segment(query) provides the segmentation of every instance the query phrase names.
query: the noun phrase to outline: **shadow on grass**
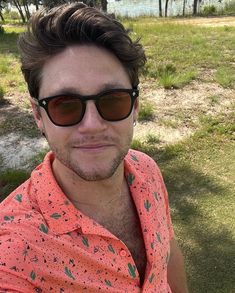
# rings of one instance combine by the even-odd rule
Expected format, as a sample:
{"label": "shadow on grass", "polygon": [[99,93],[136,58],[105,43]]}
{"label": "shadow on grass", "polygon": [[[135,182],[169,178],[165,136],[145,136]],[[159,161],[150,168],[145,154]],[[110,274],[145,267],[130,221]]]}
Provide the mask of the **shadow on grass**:
{"label": "shadow on grass", "polygon": [[9,194],[21,184],[29,178],[29,172],[28,172],[24,170],[19,170],[9,169],[2,172],[1,171],[0,180],[0,202],[4,200]]}
{"label": "shadow on grass", "polygon": [[14,105],[13,105],[8,102],[8,103],[0,105],[0,136],[5,135],[11,133],[21,133],[25,136],[30,138],[39,136],[39,132],[36,126],[33,116],[33,114],[28,111],[24,111],[18,107]]}
{"label": "shadow on grass", "polygon": [[[190,292],[197,293],[230,293],[234,292],[234,280],[235,270],[234,266],[235,258],[235,241],[231,232],[225,228],[222,224],[213,223],[213,209],[217,208],[221,201],[221,209],[223,209],[223,204],[226,205],[226,197],[228,205],[232,203],[230,197],[232,192],[229,187],[223,186],[214,178],[195,169],[190,163],[190,161],[180,158],[180,154],[186,150],[177,145],[171,148],[162,150],[145,147],[144,151],[152,156],[154,156],[162,171],[169,195],[170,204],[172,209],[172,219],[174,224],[177,237],[186,259],[186,266],[188,273],[188,280]],[[222,220],[223,214],[218,216]],[[228,211],[227,216],[231,217]]]}
{"label": "shadow on grass", "polygon": [[17,41],[20,33],[12,32],[10,33],[8,33],[0,34],[0,54],[5,54],[5,53],[9,54],[10,53],[14,55],[15,57],[19,57],[19,55],[17,45]]}
{"label": "shadow on grass", "polygon": [[213,226],[213,218],[211,214],[206,215],[203,211],[204,206],[211,202],[211,211],[213,214],[213,206],[220,202],[220,197],[226,196],[230,191],[217,183],[214,179],[199,172],[193,169],[188,165],[183,164],[172,167],[163,166],[163,174],[168,191],[171,205],[173,211],[172,218],[177,228],[180,227],[181,231],[179,230],[180,237],[179,241],[182,247],[187,260],[187,265],[189,273],[189,283],[191,288],[191,292],[198,293],[208,292],[219,293],[232,293],[234,289],[233,277],[235,273],[234,265],[235,257],[235,242],[230,231],[225,229],[222,225],[218,228],[218,224]]}

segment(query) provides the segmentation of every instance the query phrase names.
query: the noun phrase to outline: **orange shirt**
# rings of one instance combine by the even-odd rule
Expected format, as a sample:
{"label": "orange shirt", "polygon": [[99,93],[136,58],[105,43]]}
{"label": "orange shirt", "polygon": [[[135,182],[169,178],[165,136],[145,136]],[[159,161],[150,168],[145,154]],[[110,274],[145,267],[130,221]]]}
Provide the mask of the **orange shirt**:
{"label": "orange shirt", "polygon": [[154,161],[146,155],[136,151],[130,150],[124,161],[126,179],[139,216],[146,249],[147,264],[144,284],[141,288],[137,269],[130,252],[124,243],[102,226],[76,209],[59,187],[52,173],[51,164],[54,158],[53,153],[48,153],[43,162],[32,172],[31,177],[3,201],[0,206],[0,292],[21,292],[25,293],[40,292],[66,293],[83,292],[126,292],[171,293],[167,280],[167,265],[169,258],[169,242],[173,237],[173,231],[170,216],[166,189],[159,170]]}

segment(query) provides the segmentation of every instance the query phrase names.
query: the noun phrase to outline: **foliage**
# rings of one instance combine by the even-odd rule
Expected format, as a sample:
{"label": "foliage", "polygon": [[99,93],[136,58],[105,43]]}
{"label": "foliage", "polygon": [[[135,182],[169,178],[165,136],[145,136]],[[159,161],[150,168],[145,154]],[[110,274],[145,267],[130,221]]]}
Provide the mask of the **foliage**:
{"label": "foliage", "polygon": [[208,6],[204,6],[203,10],[202,15],[207,16],[211,16],[216,14],[217,10],[215,6],[214,5],[210,5]]}
{"label": "foliage", "polygon": [[16,11],[9,10],[5,10],[4,15],[3,13],[5,20],[12,20],[10,21],[14,20],[12,21],[16,20],[20,20],[20,16],[18,12]]}
{"label": "foliage", "polygon": [[223,11],[224,14],[231,15],[229,14],[234,15],[235,13],[235,0],[233,0],[225,4],[225,7]]}

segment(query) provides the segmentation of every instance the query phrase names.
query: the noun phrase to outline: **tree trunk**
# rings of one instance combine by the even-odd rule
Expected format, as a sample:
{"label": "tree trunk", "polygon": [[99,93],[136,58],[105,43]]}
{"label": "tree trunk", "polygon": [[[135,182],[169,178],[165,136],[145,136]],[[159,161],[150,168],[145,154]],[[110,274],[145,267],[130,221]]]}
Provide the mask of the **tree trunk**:
{"label": "tree trunk", "polygon": [[107,12],[107,0],[101,0],[101,6],[103,11],[106,12]]}
{"label": "tree trunk", "polygon": [[183,5],[183,16],[185,16],[185,12],[186,4],[186,0],[184,0]]}
{"label": "tree trunk", "polygon": [[26,2],[25,8],[27,17],[28,21],[29,20],[31,16],[28,5],[27,0]]}
{"label": "tree trunk", "polygon": [[1,10],[0,11],[0,17],[3,22],[5,21]]}
{"label": "tree trunk", "polygon": [[13,2],[17,9],[20,15],[23,22],[24,23],[26,23],[26,20],[23,12],[18,0],[13,0]]}
{"label": "tree trunk", "polygon": [[26,17],[28,21],[30,18],[30,14],[27,1],[25,0],[23,2],[23,4],[24,8]]}
{"label": "tree trunk", "polygon": [[36,8],[36,10],[39,10],[39,7],[38,0],[34,0],[34,4]]}
{"label": "tree trunk", "polygon": [[197,8],[198,0],[194,0],[193,5],[193,14],[194,16],[197,15]]}
{"label": "tree trunk", "polygon": [[159,17],[162,17],[162,4],[161,0],[159,0]]}
{"label": "tree trunk", "polygon": [[166,0],[165,5],[165,17],[169,16],[168,15],[168,6],[169,0]]}

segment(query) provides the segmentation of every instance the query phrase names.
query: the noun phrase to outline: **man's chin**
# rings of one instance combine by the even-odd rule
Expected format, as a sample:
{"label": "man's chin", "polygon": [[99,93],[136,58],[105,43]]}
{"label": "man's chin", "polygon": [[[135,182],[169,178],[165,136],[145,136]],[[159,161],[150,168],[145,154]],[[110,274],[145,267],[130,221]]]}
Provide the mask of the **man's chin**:
{"label": "man's chin", "polygon": [[82,169],[81,167],[79,168],[77,168],[73,166],[71,166],[70,169],[72,169],[75,174],[82,179],[86,181],[100,181],[105,180],[111,178],[114,174],[116,172],[117,168],[111,168],[107,170],[96,168],[98,169],[90,169],[88,170],[87,168]]}

